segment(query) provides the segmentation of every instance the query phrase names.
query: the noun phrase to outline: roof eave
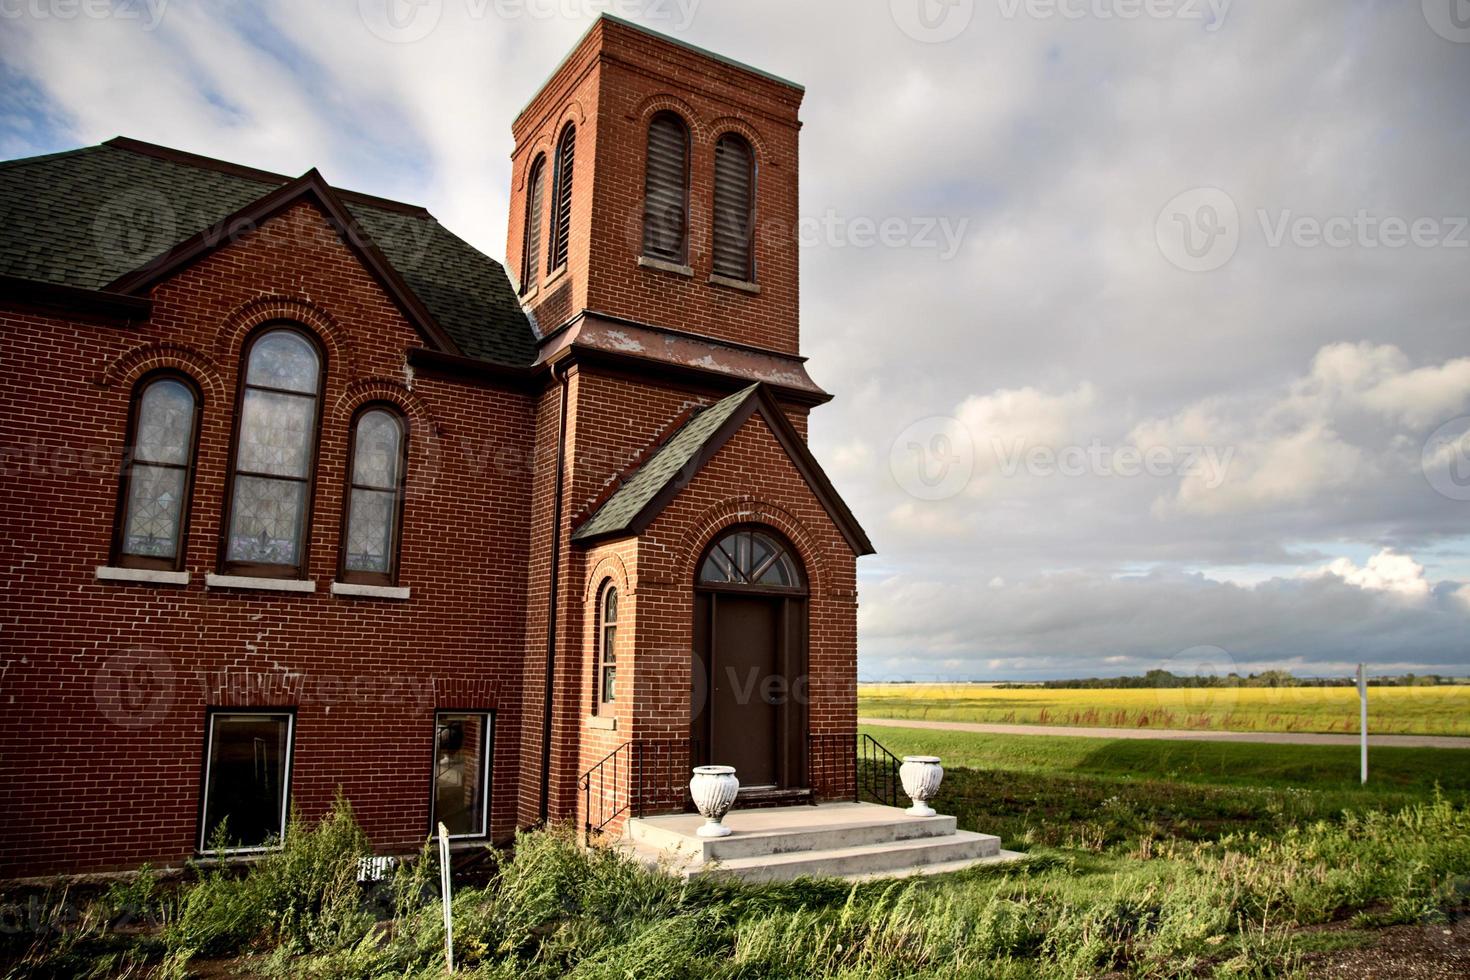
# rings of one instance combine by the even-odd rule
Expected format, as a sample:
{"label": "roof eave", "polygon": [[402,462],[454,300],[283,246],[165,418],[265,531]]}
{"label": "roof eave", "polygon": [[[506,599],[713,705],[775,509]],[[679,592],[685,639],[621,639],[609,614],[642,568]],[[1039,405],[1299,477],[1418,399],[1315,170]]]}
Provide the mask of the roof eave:
{"label": "roof eave", "polygon": [[10,275],[0,275],[0,305],[44,315],[59,315],[116,322],[137,322],[147,320],[151,315],[153,303],[149,298],[68,285],[32,280]]}
{"label": "roof eave", "polygon": [[[860,557],[877,552],[868,536],[836,490],[766,385],[756,384],[748,397],[702,444],[688,470],[690,476],[702,470],[707,463],[758,410],[784,451],[855,555]],[[589,546],[607,541],[639,536],[646,531],[668,505],[687,485],[687,481],[671,477],[632,518],[618,527],[587,534],[574,530],[572,540],[580,546]],[[592,523],[597,516],[595,511],[582,526]]]}

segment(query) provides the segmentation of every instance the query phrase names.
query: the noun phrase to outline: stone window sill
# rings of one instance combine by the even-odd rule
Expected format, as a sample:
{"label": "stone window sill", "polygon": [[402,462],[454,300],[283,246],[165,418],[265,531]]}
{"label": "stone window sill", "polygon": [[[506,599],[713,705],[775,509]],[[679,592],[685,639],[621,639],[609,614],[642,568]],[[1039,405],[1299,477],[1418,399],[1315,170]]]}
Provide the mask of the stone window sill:
{"label": "stone window sill", "polygon": [[753,282],[731,278],[715,274],[712,274],[707,281],[711,284],[744,292],[754,295],[759,295],[762,291],[760,285]]}
{"label": "stone window sill", "polygon": [[161,585],[187,585],[190,580],[190,571],[172,571],[109,566],[97,566],[95,572],[96,580],[103,581]]}
{"label": "stone window sill", "polygon": [[337,596],[402,601],[409,600],[411,593],[410,586],[381,586],[333,581],[330,588],[331,594]]}
{"label": "stone window sill", "polygon": [[617,728],[617,717],[596,715],[590,715],[585,720],[585,728],[596,730],[615,731]]}
{"label": "stone window sill", "polygon": [[657,258],[641,255],[636,259],[639,267],[661,271],[673,274],[693,278],[693,269],[688,265],[684,265]]}
{"label": "stone window sill", "polygon": [[564,263],[554,270],[544,279],[539,284],[536,288],[540,290],[548,289],[565,277],[568,273],[569,263]]}
{"label": "stone window sill", "polygon": [[213,589],[227,589],[305,593],[314,593],[317,587],[314,580],[303,580],[231,575],[208,573],[205,580],[206,588]]}

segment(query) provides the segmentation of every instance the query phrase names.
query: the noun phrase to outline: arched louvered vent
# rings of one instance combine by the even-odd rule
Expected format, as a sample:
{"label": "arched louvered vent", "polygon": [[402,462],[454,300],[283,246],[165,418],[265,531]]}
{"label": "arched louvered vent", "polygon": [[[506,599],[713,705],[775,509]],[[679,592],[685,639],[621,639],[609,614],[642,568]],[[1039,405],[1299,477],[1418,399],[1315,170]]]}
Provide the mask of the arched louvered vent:
{"label": "arched louvered vent", "polygon": [[542,237],[542,215],[546,157],[543,153],[534,160],[529,178],[526,204],[524,249],[524,257],[522,271],[522,289],[529,289],[534,286],[538,278]]}
{"label": "arched louvered vent", "polygon": [[727,133],[717,141],[715,166],[713,252],[713,271],[720,276],[746,281],[754,280],[752,248],[754,156],[749,143],[737,134]]}
{"label": "arched louvered vent", "polygon": [[552,209],[552,229],[548,270],[554,271],[567,263],[569,243],[574,159],[575,155],[575,127],[569,122],[562,133],[557,149]]}
{"label": "arched louvered vent", "polygon": [[682,120],[673,112],[661,112],[654,116],[649,128],[646,159],[643,251],[646,256],[683,264],[686,258],[686,228],[688,173],[688,130]]}

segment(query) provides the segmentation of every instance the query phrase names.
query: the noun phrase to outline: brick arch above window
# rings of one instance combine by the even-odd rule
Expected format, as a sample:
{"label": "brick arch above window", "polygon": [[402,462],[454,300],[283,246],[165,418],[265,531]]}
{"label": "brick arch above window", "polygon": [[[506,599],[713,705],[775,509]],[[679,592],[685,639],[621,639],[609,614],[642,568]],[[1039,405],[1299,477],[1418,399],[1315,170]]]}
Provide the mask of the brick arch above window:
{"label": "brick arch above window", "polygon": [[752,126],[743,118],[734,116],[724,116],[710,121],[704,128],[704,139],[712,148],[722,136],[728,133],[736,134],[742,137],[751,145],[757,167],[767,163],[769,159],[767,144],[757,129]]}
{"label": "brick arch above window", "polygon": [[[530,165],[538,154],[545,153],[550,163],[561,134],[568,123],[573,123],[580,131],[586,124],[586,114],[578,101],[572,100],[567,103],[555,117],[549,117],[536,132],[535,136],[528,140],[524,157],[526,164],[515,178],[515,190],[524,190],[530,170]],[[548,169],[548,180],[551,173]],[[548,185],[547,192],[551,191]]]}
{"label": "brick arch above window", "polygon": [[549,161],[555,145],[550,135],[543,134],[537,136],[525,154],[526,165],[520,168],[515,176],[514,191],[525,191],[534,164],[538,159],[544,157]]}
{"label": "brick arch above window", "polygon": [[97,379],[97,383],[103,388],[132,387],[146,374],[165,369],[177,371],[190,376],[199,387],[207,400],[212,402],[224,396],[224,380],[214,359],[199,351],[184,345],[166,341],[145,344],[131,349],[106,365]]}
{"label": "brick arch above window", "polygon": [[407,473],[403,492],[405,501],[413,501],[432,492],[440,475],[449,469],[448,460],[451,449],[444,425],[418,394],[396,379],[377,376],[372,376],[351,382],[345,391],[331,403],[325,423],[337,437],[345,437],[354,419],[364,407],[374,403],[394,406],[406,419],[411,436],[408,446]]}
{"label": "brick arch above window", "polygon": [[368,376],[351,380],[343,392],[333,400],[329,416],[332,424],[340,424],[349,420],[361,406],[373,401],[385,401],[395,404],[407,416],[416,429],[438,426],[438,422],[418,395],[405,384],[397,379],[383,376]]}
{"label": "brick arch above window", "polygon": [[590,603],[596,601],[604,584],[610,580],[614,582],[620,590],[630,595],[635,589],[622,556],[617,554],[607,554],[598,559],[589,571],[584,582],[583,602]]}
{"label": "brick arch above window", "polygon": [[358,360],[354,343],[348,332],[323,308],[304,298],[274,295],[259,297],[238,307],[225,318],[215,336],[213,356],[222,363],[232,363],[240,357],[243,343],[260,327],[276,321],[295,322],[313,333],[322,347],[334,377],[351,379],[358,376]]}
{"label": "brick arch above window", "polygon": [[692,141],[698,143],[707,141],[709,134],[708,126],[695,109],[685,101],[673,95],[662,93],[648,97],[635,109],[633,116],[642,130],[646,130],[653,117],[660,112],[667,111],[680,116],[690,130]]}
{"label": "brick arch above window", "polygon": [[802,564],[806,575],[809,594],[820,595],[830,580],[818,539],[799,519],[779,505],[750,496],[741,496],[728,499],[706,510],[692,522],[690,531],[683,536],[680,546],[676,581],[693,582],[697,573],[697,564],[714,541],[729,529],[741,525],[767,525],[786,538]]}

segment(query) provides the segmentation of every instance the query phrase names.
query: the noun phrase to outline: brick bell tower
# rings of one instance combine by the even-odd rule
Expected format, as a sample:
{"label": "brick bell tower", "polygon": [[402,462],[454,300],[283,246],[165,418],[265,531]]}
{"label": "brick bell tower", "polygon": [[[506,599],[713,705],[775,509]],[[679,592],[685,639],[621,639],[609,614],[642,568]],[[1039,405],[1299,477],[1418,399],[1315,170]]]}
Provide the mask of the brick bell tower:
{"label": "brick bell tower", "polygon": [[507,268],[518,280],[521,298],[545,337],[587,312],[794,357],[799,351],[797,221],[799,108],[804,92],[797,84],[606,15],[600,18],[516,119]]}
{"label": "brick bell tower", "polygon": [[[783,715],[779,754],[793,785],[806,780],[806,732],[855,732],[855,556],[872,550],[805,446],[807,412],[831,397],[812,381],[800,356],[797,225],[800,85],[606,15],[597,20],[516,119],[506,265],[538,336],[537,365],[550,381],[538,396],[527,598],[519,821],[524,823],[627,812],[632,788],[618,784],[603,797],[589,789],[588,775],[612,757],[626,781],[629,752],[641,752],[638,768],[647,775],[656,748],[666,766],[656,781],[662,805],[679,805],[700,723],[690,692],[699,690],[693,564],[720,526],[764,523],[826,577],[810,597],[812,703]],[[711,450],[665,465],[682,444],[701,439],[708,427]],[[627,501],[660,480],[661,493],[638,499],[640,524]],[[608,632],[609,590],[617,591],[616,629]],[[806,664],[807,636],[791,640]]]}

